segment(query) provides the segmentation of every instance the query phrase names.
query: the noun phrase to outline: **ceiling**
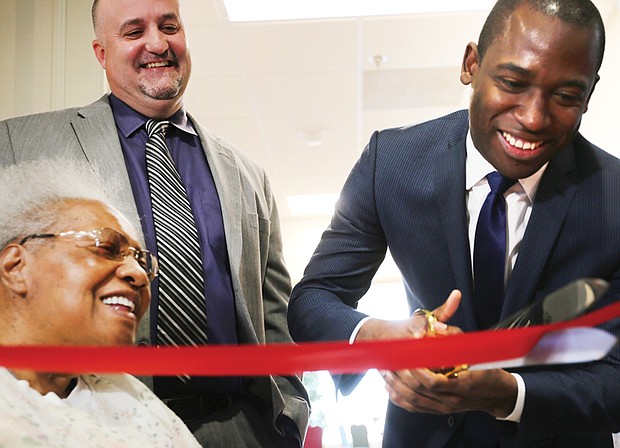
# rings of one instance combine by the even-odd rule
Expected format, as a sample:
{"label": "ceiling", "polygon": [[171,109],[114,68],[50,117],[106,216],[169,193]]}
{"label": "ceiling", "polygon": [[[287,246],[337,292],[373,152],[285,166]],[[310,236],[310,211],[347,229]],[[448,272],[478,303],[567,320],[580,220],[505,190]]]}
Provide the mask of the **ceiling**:
{"label": "ceiling", "polygon": [[[294,281],[298,280],[322,232],[329,221],[329,213],[318,216],[294,216],[289,209],[286,198],[297,195],[338,193],[347,175],[374,130],[414,123],[467,106],[468,90],[459,83],[459,67],[466,43],[476,40],[487,11],[302,21],[229,23],[222,0],[182,0],[182,9],[193,58],[192,78],[185,96],[186,106],[200,123],[244,150],[267,171],[275,193],[281,216],[286,259]],[[611,15],[618,8],[618,0],[597,0],[604,17]],[[379,280],[392,281],[399,275],[388,263],[378,274]]]}

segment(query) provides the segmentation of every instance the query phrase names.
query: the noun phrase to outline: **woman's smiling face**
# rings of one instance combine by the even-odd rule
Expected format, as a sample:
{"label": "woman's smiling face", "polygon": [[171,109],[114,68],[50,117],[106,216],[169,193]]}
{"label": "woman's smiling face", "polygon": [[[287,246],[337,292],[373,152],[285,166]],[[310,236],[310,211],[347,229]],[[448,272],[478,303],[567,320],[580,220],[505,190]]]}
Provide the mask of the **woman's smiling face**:
{"label": "woman's smiling face", "polygon": [[[26,281],[26,292],[22,315],[30,321],[31,332],[29,339],[31,344],[74,345],[133,345],[138,322],[148,308],[150,299],[150,284],[146,273],[132,255],[119,262],[99,255],[94,247],[81,247],[71,238],[32,239],[24,243],[25,264],[22,272]],[[58,206],[58,220],[45,232],[55,234],[67,231],[86,231],[107,227],[117,231],[126,237],[132,247],[140,247],[130,224],[116,211],[96,201],[68,200]]]}

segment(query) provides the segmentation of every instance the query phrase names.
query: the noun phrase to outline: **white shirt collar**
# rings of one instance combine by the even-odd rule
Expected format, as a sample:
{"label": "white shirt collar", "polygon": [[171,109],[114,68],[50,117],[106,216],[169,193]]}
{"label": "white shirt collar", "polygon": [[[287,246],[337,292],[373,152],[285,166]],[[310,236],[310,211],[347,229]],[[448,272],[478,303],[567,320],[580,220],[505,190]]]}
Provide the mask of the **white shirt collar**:
{"label": "white shirt collar", "polygon": [[[466,145],[467,156],[466,159],[466,190],[471,191],[474,186],[485,180],[486,175],[496,170],[481,154],[476,148],[473,142],[470,130],[467,134]],[[548,164],[547,162],[534,174],[526,178],[519,179],[518,181],[532,204],[534,200],[539,184]]]}

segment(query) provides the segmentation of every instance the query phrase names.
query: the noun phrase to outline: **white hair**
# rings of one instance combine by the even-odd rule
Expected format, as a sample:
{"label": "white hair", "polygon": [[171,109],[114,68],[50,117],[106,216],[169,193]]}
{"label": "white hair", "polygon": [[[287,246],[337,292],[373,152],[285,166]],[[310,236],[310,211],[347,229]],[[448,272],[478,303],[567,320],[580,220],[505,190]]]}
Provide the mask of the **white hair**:
{"label": "white hair", "polygon": [[53,224],[56,218],[56,205],[63,201],[73,199],[83,199],[99,201],[108,206],[117,208],[116,187],[101,177],[95,168],[84,162],[58,159],[40,159],[0,168],[0,250],[20,235],[40,233]]}

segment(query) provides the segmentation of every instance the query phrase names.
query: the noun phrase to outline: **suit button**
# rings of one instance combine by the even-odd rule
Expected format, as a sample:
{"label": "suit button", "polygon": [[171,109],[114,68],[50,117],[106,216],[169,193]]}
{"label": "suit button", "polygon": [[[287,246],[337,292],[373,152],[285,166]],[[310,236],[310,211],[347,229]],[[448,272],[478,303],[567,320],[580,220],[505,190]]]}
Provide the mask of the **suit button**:
{"label": "suit button", "polygon": [[138,346],[145,347],[145,346],[149,346],[149,342],[146,340],[141,340],[138,344]]}
{"label": "suit button", "polygon": [[449,416],[448,419],[448,425],[451,429],[454,426],[455,420],[453,416]]}

